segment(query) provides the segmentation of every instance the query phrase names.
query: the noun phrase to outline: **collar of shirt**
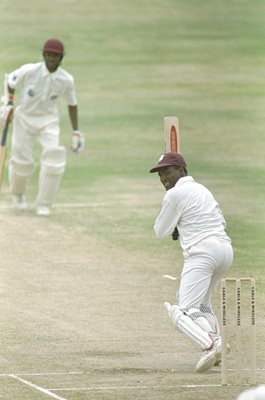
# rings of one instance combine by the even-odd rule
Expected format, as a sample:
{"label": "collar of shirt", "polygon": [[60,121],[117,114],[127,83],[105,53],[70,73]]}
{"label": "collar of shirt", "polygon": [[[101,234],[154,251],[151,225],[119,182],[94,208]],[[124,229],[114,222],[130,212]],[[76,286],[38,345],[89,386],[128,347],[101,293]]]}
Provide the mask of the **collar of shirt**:
{"label": "collar of shirt", "polygon": [[49,76],[53,77],[57,77],[56,76],[58,72],[59,67],[58,66],[57,70],[52,73],[50,73],[46,66],[45,62],[42,62],[42,73],[43,77]]}
{"label": "collar of shirt", "polygon": [[194,182],[194,180],[192,176],[183,176],[185,177],[181,177],[177,182],[175,185],[175,187],[179,186],[187,182]]}

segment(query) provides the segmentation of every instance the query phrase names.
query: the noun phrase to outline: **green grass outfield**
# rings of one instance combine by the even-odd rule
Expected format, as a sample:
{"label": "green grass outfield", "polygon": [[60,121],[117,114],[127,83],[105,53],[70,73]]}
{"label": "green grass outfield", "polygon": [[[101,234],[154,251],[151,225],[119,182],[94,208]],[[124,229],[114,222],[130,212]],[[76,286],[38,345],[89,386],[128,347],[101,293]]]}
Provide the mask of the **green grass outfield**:
{"label": "green grass outfield", "polygon": [[[25,63],[39,61],[42,44],[50,37],[59,37],[65,44],[67,53],[62,66],[75,77],[79,106],[80,128],[86,135],[86,150],[77,156],[69,151],[67,168],[57,200],[58,205],[71,204],[77,206],[56,212],[50,218],[59,226],[75,229],[83,236],[105,240],[109,246],[115,246],[123,251],[143,254],[152,258],[157,255],[157,268],[163,273],[162,262],[167,265],[173,274],[175,270],[175,257],[181,264],[181,251],[172,241],[157,242],[153,233],[153,222],[160,208],[163,190],[157,176],[148,172],[164,149],[162,137],[164,115],[176,115],[180,118],[181,138],[181,152],[187,161],[189,173],[212,191],[224,212],[235,251],[235,262],[231,276],[254,276],[258,281],[260,291],[264,290],[265,194],[264,175],[265,161],[265,2],[261,0],[210,0],[68,0],[38,1],[1,0],[0,7],[1,26],[0,65],[0,77]],[[70,149],[71,133],[66,108],[61,104],[62,132],[62,143]],[[37,169],[29,184],[28,199],[33,204],[36,193],[39,148],[36,152]],[[0,202],[8,205],[11,196],[3,190]],[[7,186],[7,176],[3,186]]]}

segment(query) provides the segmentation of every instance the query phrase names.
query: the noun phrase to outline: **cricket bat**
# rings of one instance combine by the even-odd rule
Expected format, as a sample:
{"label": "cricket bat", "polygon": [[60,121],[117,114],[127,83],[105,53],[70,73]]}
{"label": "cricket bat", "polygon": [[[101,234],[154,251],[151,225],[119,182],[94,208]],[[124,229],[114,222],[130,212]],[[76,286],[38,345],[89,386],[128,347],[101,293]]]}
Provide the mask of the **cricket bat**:
{"label": "cricket bat", "polygon": [[2,133],[0,151],[0,189],[3,181],[5,163],[7,152],[7,148],[6,144],[8,131],[9,125],[12,118],[13,109],[11,109],[8,116],[7,121],[3,129]]}
{"label": "cricket bat", "polygon": [[173,116],[168,116],[164,118],[164,133],[165,151],[166,153],[170,152],[174,152],[179,153],[180,151],[180,139],[179,124],[179,120],[177,117]]}

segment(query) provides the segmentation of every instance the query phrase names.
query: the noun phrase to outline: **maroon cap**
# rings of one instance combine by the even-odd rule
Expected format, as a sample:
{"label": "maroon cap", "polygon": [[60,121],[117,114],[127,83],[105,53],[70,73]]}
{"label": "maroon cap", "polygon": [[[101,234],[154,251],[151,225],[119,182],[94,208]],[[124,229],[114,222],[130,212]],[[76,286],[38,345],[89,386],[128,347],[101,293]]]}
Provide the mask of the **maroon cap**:
{"label": "maroon cap", "polygon": [[60,40],[56,39],[50,39],[46,41],[43,47],[43,52],[48,52],[55,53],[59,54],[63,56],[64,54],[64,46],[62,42]]}
{"label": "maroon cap", "polygon": [[186,167],[186,163],[184,159],[181,154],[173,152],[171,152],[161,155],[160,160],[159,158],[158,164],[149,171],[151,173],[158,172],[159,169],[165,167],[169,166],[174,165],[181,167]]}

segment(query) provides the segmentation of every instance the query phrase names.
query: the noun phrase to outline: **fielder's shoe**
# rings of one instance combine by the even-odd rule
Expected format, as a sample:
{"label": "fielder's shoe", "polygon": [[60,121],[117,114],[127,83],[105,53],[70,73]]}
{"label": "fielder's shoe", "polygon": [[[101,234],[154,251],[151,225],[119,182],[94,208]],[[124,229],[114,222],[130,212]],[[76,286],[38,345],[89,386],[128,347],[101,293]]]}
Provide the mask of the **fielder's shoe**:
{"label": "fielder's shoe", "polygon": [[26,200],[24,195],[20,194],[21,195],[12,195],[12,200],[13,204],[17,210],[24,211],[28,208]]}
{"label": "fielder's shoe", "polygon": [[[221,363],[221,352],[220,352],[216,354],[216,357],[215,366],[219,366]],[[231,350],[231,348],[227,342],[226,348],[227,354],[229,354]]]}
{"label": "fielder's shoe", "polygon": [[40,204],[37,208],[37,215],[40,216],[49,216],[51,212],[50,207],[41,205]]}
{"label": "fielder's shoe", "polygon": [[211,348],[207,350],[205,350],[202,356],[196,366],[196,372],[201,373],[205,372],[209,370],[215,365],[217,357],[219,357],[219,353],[221,356],[221,338],[216,338],[218,339],[215,339]]}

